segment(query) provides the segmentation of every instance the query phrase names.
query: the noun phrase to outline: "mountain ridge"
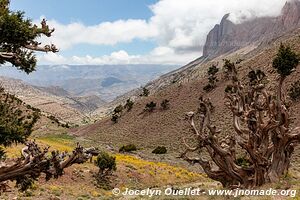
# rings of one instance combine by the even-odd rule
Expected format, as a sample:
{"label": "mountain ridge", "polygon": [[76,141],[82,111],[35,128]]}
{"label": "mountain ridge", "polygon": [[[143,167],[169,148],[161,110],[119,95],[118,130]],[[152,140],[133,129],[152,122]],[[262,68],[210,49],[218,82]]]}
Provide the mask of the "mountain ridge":
{"label": "mountain ridge", "polygon": [[230,14],[231,13],[225,14],[220,23],[220,24],[215,25],[213,29],[208,33],[206,41],[203,50],[203,56],[205,57],[214,58],[220,55],[228,53],[234,51],[251,44],[257,44],[261,42],[267,42],[287,32],[296,28],[300,27],[300,1],[296,0],[293,0],[286,3],[282,9],[281,14],[276,17],[263,17],[251,19],[239,24],[235,24],[229,20]]}
{"label": "mountain ridge", "polygon": [[[88,119],[89,115],[88,114],[89,110],[84,107],[88,107],[83,103],[79,101],[76,97],[60,96],[54,92],[53,93],[53,88],[51,88],[52,92],[49,92],[47,88],[43,87],[39,87],[33,86],[19,79],[9,78],[1,76],[0,77],[1,86],[8,92],[16,96],[26,103],[41,110],[47,115],[52,115],[61,121],[71,124],[80,124],[83,119]],[[61,87],[59,90],[61,91]]]}

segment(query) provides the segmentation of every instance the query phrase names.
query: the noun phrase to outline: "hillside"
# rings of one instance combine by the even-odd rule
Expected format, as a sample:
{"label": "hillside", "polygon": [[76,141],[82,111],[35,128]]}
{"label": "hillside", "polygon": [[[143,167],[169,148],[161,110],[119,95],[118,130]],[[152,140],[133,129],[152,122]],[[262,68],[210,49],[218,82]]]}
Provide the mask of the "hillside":
{"label": "hillside", "polygon": [[[209,97],[216,109],[213,115],[213,121],[222,131],[223,136],[232,131],[230,112],[224,107],[224,90],[227,82],[222,79],[222,75],[219,74],[220,81],[217,88],[213,91],[209,93],[203,93],[203,87],[207,82],[206,73],[207,67],[214,63],[219,63],[219,68],[223,63],[220,61],[225,57],[233,60],[244,59],[238,66],[241,79],[246,79],[246,75],[250,69],[261,69],[265,71],[270,79],[268,87],[271,91],[275,88],[276,73],[271,66],[271,62],[275,55],[281,42],[291,45],[296,52],[300,52],[300,28],[283,36],[278,38],[271,43],[262,47],[255,49],[244,55],[237,55],[237,53],[220,57],[204,64],[196,66],[191,70],[192,72],[186,75],[182,75],[181,81],[174,83],[155,92],[150,96],[139,99],[134,105],[131,111],[125,113],[117,124],[113,124],[109,118],[100,121],[94,124],[71,130],[72,134],[85,137],[102,144],[109,144],[117,148],[124,144],[133,143],[142,148],[144,153],[149,156],[152,149],[160,145],[167,146],[173,156],[175,156],[182,151],[183,146],[181,142],[182,137],[191,134],[188,124],[183,118],[185,113],[189,111],[194,111],[197,109],[198,99],[200,96]],[[158,109],[151,113],[142,113],[146,103],[153,101],[159,104],[164,99],[170,100],[170,109],[165,111]],[[297,71],[292,74],[285,83],[285,88],[289,87],[291,83],[299,79],[300,71],[299,66]],[[292,105],[293,117],[300,111],[300,103],[295,103]],[[295,118],[293,126],[300,126],[300,118]],[[300,160],[297,162],[292,162],[294,166],[299,164]]]}
{"label": "hillside", "polygon": [[4,87],[6,91],[17,96],[19,98],[26,103],[41,110],[47,115],[52,115],[62,121],[72,123],[74,124],[81,123],[82,119],[86,118],[86,115],[76,107],[82,107],[82,105],[78,105],[78,102],[70,98],[59,96],[53,95],[55,94],[49,92],[45,89],[32,86],[20,80],[16,79],[8,78],[4,77],[0,77],[0,81],[3,88]]}
{"label": "hillside", "polygon": [[207,39],[203,49],[203,56],[205,57],[214,58],[220,55],[236,51],[238,49],[248,46],[253,45],[257,45],[262,42],[267,42],[283,34],[300,26],[300,2],[297,0],[293,0],[286,3],[282,9],[280,16],[276,17],[270,17],[256,18],[244,22],[239,24],[235,24],[230,21],[230,14],[226,14],[221,21],[220,24],[215,25],[213,29],[209,33],[207,36]]}
{"label": "hillside", "polygon": [[[290,0],[292,1],[287,1],[282,10],[280,15],[276,17],[263,17],[250,19],[237,24],[234,24],[230,19],[230,14],[226,14],[220,21],[220,24],[216,24],[208,34],[203,49],[203,55],[197,59],[178,69],[163,75],[157,79],[149,82],[146,86],[153,94],[175,83],[185,83],[205,76],[199,72],[203,66],[206,66],[213,62],[215,64],[221,64],[223,57],[232,57],[233,59],[244,58],[250,58],[255,54],[257,54],[277,39],[285,35],[288,35],[296,29],[300,27],[300,2],[297,0]],[[122,96],[119,100],[123,100],[130,96],[137,96],[141,91],[140,89],[136,92],[131,92]],[[118,103],[118,98],[115,102]]]}
{"label": "hillside", "polygon": [[61,90],[66,90],[68,96],[97,96],[107,102],[111,101],[118,96],[130,91],[147,83],[147,82],[159,77],[161,75],[169,72],[179,67],[175,65],[129,65],[123,64],[121,65],[55,65],[51,66],[45,65],[38,66],[36,71],[32,72],[29,76],[24,73],[20,73],[18,70],[11,67],[1,67],[0,72],[1,76],[9,77],[22,80],[32,85],[48,88],[53,91],[58,92],[58,94],[67,94]]}
{"label": "hillside", "polygon": [[[41,66],[30,76],[20,73],[13,67],[0,70],[0,98],[2,113],[0,132],[3,141],[18,138],[14,133],[27,131],[24,139],[0,148],[2,155],[0,164],[1,168],[0,199],[45,199],[54,200],[117,199],[121,200],[134,199],[189,199],[193,200],[216,199],[298,199],[300,188],[300,145],[296,146],[300,140],[300,134],[292,134],[300,129],[300,98],[292,100],[287,92],[296,81],[300,82],[300,11],[300,0],[288,0],[279,16],[252,18],[235,24],[231,19],[230,14],[226,14],[213,28],[208,34],[203,50],[203,55],[180,68],[168,65],[146,65],[140,64],[108,65],[49,65]],[[0,52],[0,65],[12,60],[1,62],[1,58],[20,61],[19,50],[10,54]],[[154,194],[153,197],[143,193],[149,190],[164,190],[171,189],[173,194]],[[22,49],[38,48],[39,42],[29,40]],[[51,48],[53,53],[58,53],[55,45],[45,46],[45,53]],[[201,194],[186,194],[186,190],[200,189]],[[43,19],[42,30],[46,32],[52,31]],[[205,85],[216,80],[210,91],[205,91]],[[4,12],[9,3],[0,4],[0,11]],[[282,193],[263,194],[267,189]],[[27,58],[35,68],[35,57]],[[38,30],[34,25],[31,34],[36,34]],[[235,66],[224,65],[229,59]],[[84,43],[77,46],[83,51],[85,47]],[[236,195],[240,191],[246,191],[251,193]],[[217,78],[208,76],[215,71]],[[187,119],[195,119],[192,123],[193,129]],[[158,19],[150,18],[146,24]],[[208,192],[217,189],[217,194]],[[24,191],[22,186],[30,186]],[[262,82],[258,76],[263,74]],[[2,46],[6,47],[6,43],[2,41]],[[173,23],[181,23],[175,19]],[[234,191],[234,195],[226,193]],[[121,192],[128,191],[129,195]]]}

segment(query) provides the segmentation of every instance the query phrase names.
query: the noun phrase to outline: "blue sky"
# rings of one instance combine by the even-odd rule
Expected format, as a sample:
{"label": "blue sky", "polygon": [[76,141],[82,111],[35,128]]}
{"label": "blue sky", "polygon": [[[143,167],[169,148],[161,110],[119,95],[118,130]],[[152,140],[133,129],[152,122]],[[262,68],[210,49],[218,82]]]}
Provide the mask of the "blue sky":
{"label": "blue sky", "polygon": [[65,24],[80,21],[87,25],[92,25],[97,24],[104,21],[115,21],[121,19],[149,19],[153,14],[149,8],[149,6],[155,4],[158,0],[11,0],[11,9],[21,10],[25,11],[28,17],[36,19],[43,15],[49,19],[55,19]]}
{"label": "blue sky", "polygon": [[[148,6],[150,6],[157,2],[157,0],[90,0],[86,1],[82,0],[77,0],[73,1],[67,0],[45,0],[41,1],[37,0],[11,0],[11,9],[16,10],[21,10],[25,12],[27,17],[34,19],[39,19],[41,16],[45,16],[49,20],[55,20],[61,22],[59,23],[68,24],[74,22],[80,22],[86,25],[95,25],[102,22],[131,19],[149,19],[153,14]],[[119,43],[113,46],[93,45],[82,44],[74,46],[71,50],[59,52],[61,54],[67,56],[77,55],[79,56],[83,56],[87,54],[93,56],[109,54],[120,49],[124,49],[131,54],[145,54],[155,47],[155,43],[153,40],[147,41],[136,39],[135,41],[128,43]]]}
{"label": "blue sky", "polygon": [[250,18],[256,16],[274,16],[279,14],[285,0],[226,0],[144,0],[41,0],[11,0],[11,10],[25,10],[25,15],[38,24],[44,16],[48,21],[48,25],[56,29],[51,38],[44,37],[39,40],[44,44],[54,43],[60,50],[58,54],[38,54],[38,60],[40,64],[170,64],[183,65],[201,56],[207,33],[227,13],[232,13],[230,19],[238,24],[240,19],[245,17]]}

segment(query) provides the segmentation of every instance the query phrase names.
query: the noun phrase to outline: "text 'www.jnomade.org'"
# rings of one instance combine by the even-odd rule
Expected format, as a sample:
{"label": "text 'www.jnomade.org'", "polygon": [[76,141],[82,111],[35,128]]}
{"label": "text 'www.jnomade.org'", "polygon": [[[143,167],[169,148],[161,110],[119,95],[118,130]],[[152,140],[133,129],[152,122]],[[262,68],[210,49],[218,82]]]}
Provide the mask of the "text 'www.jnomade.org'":
{"label": "text 'www.jnomade.org'", "polygon": [[242,196],[284,196],[295,197],[297,192],[296,190],[276,190],[271,188],[267,189],[233,189],[235,190],[210,189],[192,188],[192,187],[180,189],[176,189],[171,187],[170,188],[162,189],[157,189],[149,188],[141,190],[125,188],[122,192],[119,188],[115,188],[112,190],[112,194],[118,196],[116,195],[131,196],[145,196],[149,197],[158,196],[198,196],[202,195],[215,196],[231,196],[235,197]]}

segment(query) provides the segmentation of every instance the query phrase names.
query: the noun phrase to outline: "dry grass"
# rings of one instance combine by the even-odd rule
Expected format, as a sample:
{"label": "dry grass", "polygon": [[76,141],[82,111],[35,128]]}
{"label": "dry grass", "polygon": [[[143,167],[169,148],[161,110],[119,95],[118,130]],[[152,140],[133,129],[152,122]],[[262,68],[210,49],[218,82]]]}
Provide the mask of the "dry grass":
{"label": "dry grass", "polygon": [[[169,165],[161,162],[155,162],[143,160],[132,155],[116,154],[117,168],[113,178],[114,186],[122,189],[127,188],[135,188],[162,187],[166,185],[179,185],[194,182],[212,182],[201,174],[191,172],[183,168]],[[65,170],[65,175],[57,179],[53,179],[47,182],[41,179],[36,183],[32,189],[24,193],[18,193],[14,188],[12,193],[6,193],[0,197],[11,199],[17,196],[21,199],[48,199],[55,196],[61,199],[92,199],[100,197],[111,199],[114,197],[110,191],[103,190],[97,187],[92,174],[98,170],[92,163],[86,163],[81,165],[75,165]],[[36,141],[41,145],[47,145],[51,146],[51,149],[56,149],[62,151],[66,150],[70,151],[76,142],[76,138],[63,134],[61,135],[52,135],[36,138]],[[24,145],[18,145],[7,148],[7,157],[19,157],[22,146]]]}

